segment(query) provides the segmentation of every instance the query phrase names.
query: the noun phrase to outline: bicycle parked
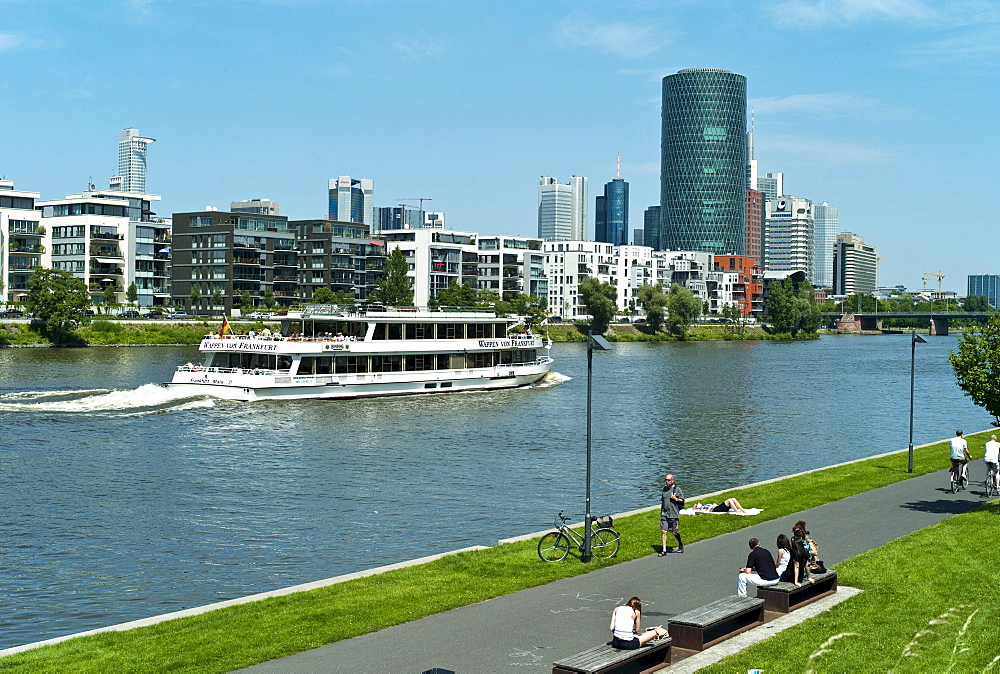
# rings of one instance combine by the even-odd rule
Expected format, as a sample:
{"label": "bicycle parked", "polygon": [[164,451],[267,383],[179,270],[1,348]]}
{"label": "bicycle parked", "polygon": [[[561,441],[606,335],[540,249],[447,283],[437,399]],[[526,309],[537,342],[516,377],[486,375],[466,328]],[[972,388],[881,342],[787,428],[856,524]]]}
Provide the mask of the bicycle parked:
{"label": "bicycle parked", "polygon": [[[582,553],[584,545],[584,535],[574,530],[566,524],[570,518],[564,516],[561,510],[554,521],[556,530],[545,534],[540,540],[538,546],[538,555],[543,561],[552,562],[560,561],[568,555],[571,547],[575,547]],[[591,553],[594,557],[605,558],[613,557],[618,552],[620,544],[620,534],[613,529],[613,519],[608,514],[602,517],[591,516],[592,527],[591,542]]]}

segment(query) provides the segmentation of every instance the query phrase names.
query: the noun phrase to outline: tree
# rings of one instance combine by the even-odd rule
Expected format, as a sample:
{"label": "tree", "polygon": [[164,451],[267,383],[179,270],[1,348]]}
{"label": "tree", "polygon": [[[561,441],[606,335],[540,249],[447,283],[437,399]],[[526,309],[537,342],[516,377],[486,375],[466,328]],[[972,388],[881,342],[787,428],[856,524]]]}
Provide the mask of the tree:
{"label": "tree", "polygon": [[430,308],[435,309],[442,306],[453,307],[472,307],[477,306],[478,297],[476,289],[472,288],[470,284],[466,283],[458,284],[456,281],[452,280],[447,288],[439,290],[434,296],[430,298],[429,304]]}
{"label": "tree", "polygon": [[811,285],[805,282],[798,288],[789,276],[784,279],[773,282],[770,286],[766,302],[766,319],[774,334],[787,334],[794,337],[800,333],[813,333],[822,325],[822,316]]}
{"label": "tree", "polygon": [[192,284],[190,292],[190,308],[192,312],[196,311],[198,305],[201,299],[202,295],[200,289],[197,284]]}
{"label": "tree", "polygon": [[408,274],[409,267],[406,258],[398,245],[385,259],[382,276],[378,280],[376,288],[372,291],[369,297],[372,301],[393,306],[412,306],[414,301],[413,290],[413,281]]}
{"label": "tree", "polygon": [[102,293],[102,297],[101,301],[105,308],[106,313],[110,314],[110,308],[117,303],[117,295],[115,285],[108,285]]}
{"label": "tree", "polygon": [[321,304],[335,304],[335,296],[333,291],[326,287],[320,287],[313,292],[312,303]]}
{"label": "tree", "polygon": [[603,334],[608,328],[616,312],[617,306],[617,289],[609,283],[602,283],[594,277],[586,277],[578,286],[578,292],[591,317],[591,329],[593,334]]}
{"label": "tree", "polygon": [[990,319],[980,332],[966,332],[959,339],[958,350],[949,354],[949,360],[955,373],[958,385],[973,401],[976,405],[984,408],[994,419],[993,426],[1000,426],[1000,315]]}
{"label": "tree", "polygon": [[132,305],[136,304],[138,297],[138,290],[136,284],[131,282],[126,292],[125,297],[127,302]]}
{"label": "tree", "polygon": [[214,308],[219,307],[224,305],[224,299],[223,295],[222,288],[216,286],[212,293],[211,297],[211,301]]}
{"label": "tree", "polygon": [[245,290],[241,291],[239,296],[241,313],[248,312],[253,309],[253,300],[249,292]]}
{"label": "tree", "polygon": [[963,305],[966,312],[991,312],[995,309],[989,304],[987,296],[981,295],[971,295],[966,298],[964,305]]}
{"label": "tree", "polygon": [[643,285],[638,288],[638,298],[646,313],[646,319],[647,325],[653,333],[659,332],[662,328],[666,315],[667,294],[663,292],[662,283],[655,286],[649,285]]}
{"label": "tree", "polygon": [[55,343],[63,343],[77,325],[88,322],[84,312],[90,310],[92,303],[89,292],[82,280],[63,270],[36,268],[33,274],[28,281],[28,291],[23,303],[26,309],[44,322],[46,335]]}
{"label": "tree", "polygon": [[263,298],[263,304],[266,309],[274,309],[277,305],[273,289],[269,287],[264,291]]}
{"label": "tree", "polygon": [[513,314],[524,317],[524,322],[528,328],[538,326],[545,317],[546,301],[531,295],[520,293],[507,300],[496,300],[493,305],[498,316]]}
{"label": "tree", "polygon": [[741,336],[744,334],[749,319],[748,315],[745,315],[738,304],[728,304],[722,307],[721,314],[722,318],[727,320],[726,328],[733,334],[737,334]]}
{"label": "tree", "polygon": [[667,325],[670,332],[682,339],[686,339],[688,329],[701,314],[703,306],[702,301],[692,293],[690,289],[673,283],[666,298],[667,318]]}

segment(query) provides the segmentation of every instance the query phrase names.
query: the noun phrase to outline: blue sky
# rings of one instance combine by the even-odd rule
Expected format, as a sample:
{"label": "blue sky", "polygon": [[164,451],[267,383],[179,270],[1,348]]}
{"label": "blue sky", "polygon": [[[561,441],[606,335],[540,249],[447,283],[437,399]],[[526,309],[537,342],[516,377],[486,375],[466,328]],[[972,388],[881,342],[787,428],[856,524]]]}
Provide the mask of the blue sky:
{"label": "blue sky", "polygon": [[968,273],[1000,273],[996,242],[1000,3],[980,1],[930,2],[919,0],[688,0],[649,2],[575,2],[144,0],[85,3],[38,0],[0,0],[0,89],[4,113],[0,136],[0,173],[22,188],[53,199],[84,189],[90,177],[101,188],[117,170],[117,134],[128,126],[158,140],[149,149],[148,190],[164,197],[157,210],[162,216],[256,196],[276,199],[291,218],[325,217],[327,179],[341,175],[375,179],[376,205],[392,205],[405,198],[430,197],[424,208],[445,211],[449,228],[535,236],[538,176],[590,178],[590,202],[615,175],[615,152],[622,152],[622,177],[630,182],[630,228],[640,227],[644,208],[659,202],[660,78],[687,67],[720,67],[744,74],[756,120],[756,153],[761,171],[784,171],[786,192],[839,206],[841,229],[862,235],[880,251],[883,284],[920,288],[922,272],[944,272],[944,287],[964,294]]}

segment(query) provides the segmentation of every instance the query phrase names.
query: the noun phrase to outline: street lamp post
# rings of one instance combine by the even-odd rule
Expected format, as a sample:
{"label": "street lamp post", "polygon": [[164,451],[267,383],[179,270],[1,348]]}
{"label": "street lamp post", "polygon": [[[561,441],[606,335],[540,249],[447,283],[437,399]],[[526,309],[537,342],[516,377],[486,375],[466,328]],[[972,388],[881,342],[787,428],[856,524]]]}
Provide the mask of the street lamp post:
{"label": "street lamp post", "polygon": [[917,343],[926,343],[926,340],[916,334],[915,331],[911,331],[911,368],[910,391],[909,428],[908,465],[907,473],[913,473],[913,425],[914,403],[915,354],[915,347]]}
{"label": "street lamp post", "polygon": [[593,335],[592,331],[588,331],[587,362],[586,454],[586,500],[585,509],[584,540],[581,559],[584,563],[588,563],[592,560],[591,491],[591,462],[592,428],[592,360],[594,350],[612,350],[611,344],[602,337]]}

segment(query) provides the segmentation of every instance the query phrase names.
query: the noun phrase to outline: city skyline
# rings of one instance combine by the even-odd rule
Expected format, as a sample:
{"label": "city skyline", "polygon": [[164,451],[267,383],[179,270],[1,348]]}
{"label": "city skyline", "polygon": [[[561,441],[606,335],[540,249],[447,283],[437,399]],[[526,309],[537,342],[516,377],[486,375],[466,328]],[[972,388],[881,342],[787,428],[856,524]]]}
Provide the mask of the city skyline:
{"label": "city skyline", "polygon": [[[1000,10],[986,4],[895,1],[762,2],[754,13],[735,1],[611,7],[596,4],[541,6],[520,2],[485,9],[456,2],[363,3],[344,13],[337,3],[297,2],[200,3],[114,2],[95,7],[1,0],[6,20],[0,32],[0,56],[10,97],[16,99],[0,142],[0,174],[44,199],[57,199],[118,173],[114,142],[123,128],[136,128],[158,139],[148,152],[148,192],[164,196],[156,210],[162,217],[263,195],[281,202],[283,212],[296,219],[321,218],[327,211],[326,181],[341,175],[364,176],[377,182],[376,205],[388,206],[403,198],[432,197],[452,228],[524,236],[536,233],[538,175],[577,175],[602,185],[615,177],[614,153],[622,151],[621,176],[630,183],[630,221],[642,222],[644,209],[659,203],[660,80],[685,68],[722,68],[747,76],[748,104],[755,116],[755,155],[761,172],[783,172],[786,193],[838,206],[841,229],[857,233],[879,248],[882,284],[919,288],[924,271],[945,273],[944,288],[962,292],[967,274],[998,272],[991,247],[977,242],[990,234],[992,185],[986,155],[997,141],[991,96],[997,82],[996,52],[1000,49]],[[129,59],[120,59],[121,42],[105,39],[107,25],[129,34]],[[250,81],[259,85],[252,96],[242,93]],[[944,246],[937,243],[943,226],[950,232]],[[116,64],[113,76],[100,74],[108,63]]]}

